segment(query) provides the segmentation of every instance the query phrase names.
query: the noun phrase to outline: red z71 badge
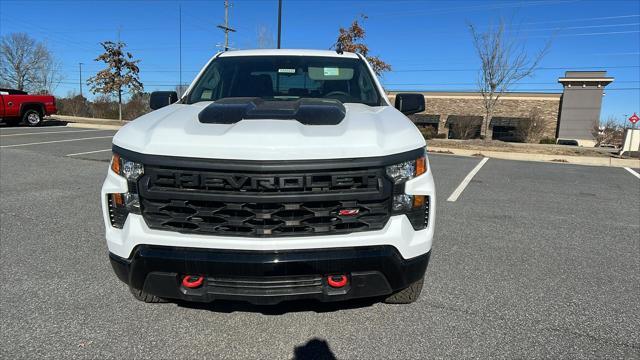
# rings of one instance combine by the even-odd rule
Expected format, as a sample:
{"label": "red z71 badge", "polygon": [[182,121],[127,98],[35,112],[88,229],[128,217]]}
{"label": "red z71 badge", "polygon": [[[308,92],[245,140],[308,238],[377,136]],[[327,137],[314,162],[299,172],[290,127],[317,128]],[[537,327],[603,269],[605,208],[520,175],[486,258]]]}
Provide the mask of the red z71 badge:
{"label": "red z71 badge", "polygon": [[339,216],[355,216],[359,214],[359,209],[341,209],[343,210],[339,210]]}

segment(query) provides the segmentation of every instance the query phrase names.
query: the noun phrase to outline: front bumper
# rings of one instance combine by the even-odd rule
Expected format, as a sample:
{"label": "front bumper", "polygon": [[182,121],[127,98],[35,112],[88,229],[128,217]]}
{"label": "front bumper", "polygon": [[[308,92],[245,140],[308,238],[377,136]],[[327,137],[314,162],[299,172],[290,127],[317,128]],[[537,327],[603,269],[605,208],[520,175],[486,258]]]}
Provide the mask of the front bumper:
{"label": "front bumper", "polygon": [[[334,301],[387,295],[404,288],[424,277],[431,252],[407,260],[392,246],[373,246],[344,248],[278,251],[241,251],[144,245],[136,247],[131,257],[126,259],[110,253],[111,263],[119,279],[132,287],[163,298],[205,302],[223,299],[232,300],[245,300],[255,304],[274,304],[285,300],[304,299],[314,299],[322,301]],[[181,277],[186,274],[197,274],[205,276],[204,286],[196,289],[187,289],[181,285]],[[338,289],[328,286],[326,276],[336,274],[346,274],[349,280],[347,286]]]}

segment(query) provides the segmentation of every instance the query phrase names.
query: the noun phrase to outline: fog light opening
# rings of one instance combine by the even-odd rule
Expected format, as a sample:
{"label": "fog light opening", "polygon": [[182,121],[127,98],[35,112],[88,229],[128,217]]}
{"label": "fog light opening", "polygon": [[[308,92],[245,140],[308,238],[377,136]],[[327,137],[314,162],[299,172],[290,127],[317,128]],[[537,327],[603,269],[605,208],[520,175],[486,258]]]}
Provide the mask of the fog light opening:
{"label": "fog light opening", "polygon": [[199,287],[202,286],[204,280],[204,276],[198,275],[184,275],[182,279],[182,284],[185,288],[194,289]]}
{"label": "fog light opening", "polygon": [[341,288],[347,285],[348,281],[348,279],[346,275],[331,275],[327,277],[327,281],[328,285],[334,288]]}

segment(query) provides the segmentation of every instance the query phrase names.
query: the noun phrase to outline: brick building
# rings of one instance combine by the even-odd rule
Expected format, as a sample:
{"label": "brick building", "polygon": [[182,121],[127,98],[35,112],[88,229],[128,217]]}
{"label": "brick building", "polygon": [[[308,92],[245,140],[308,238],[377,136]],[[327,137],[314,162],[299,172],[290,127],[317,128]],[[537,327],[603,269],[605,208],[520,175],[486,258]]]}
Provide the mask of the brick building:
{"label": "brick building", "polygon": [[[604,87],[614,80],[606,76],[606,72],[577,72],[569,71],[558,81],[565,87],[562,93],[544,93],[516,92],[503,94],[497,104],[486,135],[492,139],[509,141],[514,139],[515,130],[521,120],[529,118],[534,110],[545,124],[543,137],[569,139],[575,140],[582,145],[593,146],[594,141],[591,132],[594,123],[599,120]],[[419,128],[431,127],[439,134],[443,134],[448,138],[460,138],[460,134],[456,134],[454,124],[464,121],[472,123],[475,127],[475,137],[479,137],[483,130],[485,112],[481,93],[469,92],[420,92],[425,96],[426,111],[410,116]],[[396,91],[388,92],[389,99],[394,104]]]}

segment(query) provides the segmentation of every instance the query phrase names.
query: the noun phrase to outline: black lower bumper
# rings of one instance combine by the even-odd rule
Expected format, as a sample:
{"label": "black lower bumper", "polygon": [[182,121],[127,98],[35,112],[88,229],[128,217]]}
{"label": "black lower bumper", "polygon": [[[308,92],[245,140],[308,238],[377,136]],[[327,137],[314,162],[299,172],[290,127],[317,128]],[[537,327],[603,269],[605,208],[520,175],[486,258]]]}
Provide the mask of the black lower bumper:
{"label": "black lower bumper", "polygon": [[[137,247],[129,260],[110,254],[111,263],[118,277],[132,287],[163,298],[205,302],[221,299],[234,300],[244,300],[257,304],[274,304],[285,300],[302,299],[316,299],[322,301],[334,301],[387,295],[404,288],[423,277],[428,264],[430,252],[406,261],[393,246],[379,246],[325,249],[276,251],[236,251],[141,245]],[[182,276],[187,275],[204,275],[205,281],[201,287],[194,289],[185,288],[181,283]],[[348,284],[340,289],[327,285],[327,275],[343,274],[348,277]]]}

